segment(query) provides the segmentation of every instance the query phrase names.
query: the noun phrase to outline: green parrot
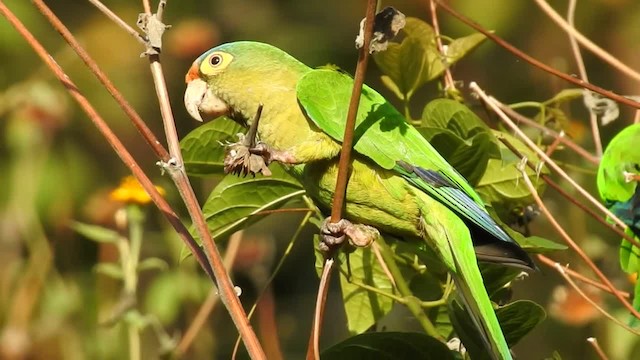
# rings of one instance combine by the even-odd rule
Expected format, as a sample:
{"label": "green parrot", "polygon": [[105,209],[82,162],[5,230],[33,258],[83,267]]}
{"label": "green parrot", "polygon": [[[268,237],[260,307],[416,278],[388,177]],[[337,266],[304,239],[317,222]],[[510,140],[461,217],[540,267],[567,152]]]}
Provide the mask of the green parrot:
{"label": "green parrot", "polygon": [[[357,117],[354,141],[354,150],[343,217],[340,225],[349,238],[373,232],[362,228],[375,229],[406,240],[427,242],[452,275],[462,302],[481,335],[490,359],[512,359],[511,354],[486,291],[476,259],[534,270],[535,265],[524,250],[489,216],[479,196],[467,182],[394,107],[372,88],[364,86]],[[190,115],[197,120],[225,115],[249,126],[260,104],[264,104],[257,131],[267,160],[285,163],[287,170],[302,183],[306,191],[324,211],[330,209],[335,188],[344,126],[353,83],[352,78],[340,71],[310,68],[280,49],[267,44],[243,41],[224,44],[207,51],[195,61],[186,76],[185,106]]]}
{"label": "green parrot", "polygon": [[[628,226],[626,233],[640,240],[640,187],[638,183],[640,179],[640,152],[634,147],[640,143],[640,124],[635,124],[627,127],[617,134],[608,145],[601,160],[597,176],[597,185],[601,198],[607,207]],[[640,249],[623,238],[620,249],[620,263],[623,270],[631,275],[640,272]],[[640,280],[635,285],[634,308],[640,310]],[[632,316],[631,325],[636,326],[640,325],[640,320]]]}

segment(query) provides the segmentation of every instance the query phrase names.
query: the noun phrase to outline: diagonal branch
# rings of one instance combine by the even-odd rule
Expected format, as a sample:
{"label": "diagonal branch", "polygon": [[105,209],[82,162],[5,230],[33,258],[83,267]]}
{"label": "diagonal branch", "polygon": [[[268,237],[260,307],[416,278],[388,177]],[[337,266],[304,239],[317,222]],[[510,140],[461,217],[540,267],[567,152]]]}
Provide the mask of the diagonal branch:
{"label": "diagonal branch", "polygon": [[35,38],[16,16],[5,6],[2,0],[0,0],[0,12],[22,36],[54,74],[89,117],[127,167],[129,168],[156,205],[192,252],[204,270],[213,280],[213,275],[206,258],[197,244],[168,203],[159,193],[149,178],[145,174],[132,156],[98,113],[42,45]]}
{"label": "diagonal branch", "polygon": [[472,20],[457,12],[442,0],[437,0],[438,4],[441,8],[467,25],[486,36],[497,44],[528,63],[542,70],[573,84],[592,91],[610,99],[634,108],[640,109],[640,103],[627,98],[623,96],[567,74],[557,70],[539,61],[518,49],[501,38]]}

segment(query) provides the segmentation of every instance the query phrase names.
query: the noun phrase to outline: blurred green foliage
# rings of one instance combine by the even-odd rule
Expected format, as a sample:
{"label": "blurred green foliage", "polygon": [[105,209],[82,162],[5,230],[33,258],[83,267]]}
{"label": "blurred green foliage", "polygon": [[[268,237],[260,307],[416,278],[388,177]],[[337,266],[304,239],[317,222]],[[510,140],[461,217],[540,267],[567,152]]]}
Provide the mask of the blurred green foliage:
{"label": "blurred green foliage", "polygon": [[[123,295],[120,281],[95,271],[97,263],[118,263],[118,252],[113,244],[93,242],[70,227],[74,220],[118,231],[115,215],[122,206],[107,196],[127,172],[109,146],[31,50],[5,20],[0,21],[0,175],[0,358],[106,359],[127,357],[129,346],[125,324],[104,325]],[[334,63],[352,73],[357,59],[352,43],[364,11],[364,1],[227,0],[201,1],[169,1],[165,21],[174,26],[166,34],[162,58],[180,134],[184,135],[197,126],[181,107],[185,73],[196,55],[220,42],[248,39],[272,43],[310,65]],[[180,261],[181,243],[155,208],[146,206],[141,256],[162,258],[170,268],[140,273],[137,289],[137,309],[158,319],[158,324],[145,327],[140,336],[143,359],[160,357],[162,339],[157,330],[162,329],[169,338],[185,333],[209,290],[209,283],[192,259]],[[515,347],[520,359],[549,358],[555,349],[565,359],[597,358],[584,339],[594,335],[612,359],[634,358],[640,351],[637,339],[597,315],[574,294],[552,290],[564,283],[548,270],[514,286],[515,297],[531,299],[550,308],[550,316]],[[163,133],[147,60],[138,56],[144,49],[95,10],[88,2],[66,0],[49,3],[157,134]],[[301,358],[305,352],[317,285],[311,241],[314,229],[305,229],[271,286],[276,308],[273,319],[255,322],[259,333],[274,321],[285,358]],[[478,1],[454,1],[452,5],[536,58],[570,74],[576,72],[566,36],[543,15],[531,1],[494,0],[490,6]],[[117,106],[41,15],[26,1],[7,1],[8,5],[40,40],[126,144],[149,175],[167,190],[167,199],[184,215],[177,193],[154,165],[156,160]],[[455,80],[476,81],[502,102],[545,101],[569,86],[529,66],[487,41],[453,68]],[[302,215],[275,214],[251,227],[234,266],[235,281],[243,290],[242,301],[250,306],[291,238]],[[640,68],[635,46],[640,30],[637,25],[640,3],[633,0],[603,0],[578,4],[577,28],[632,67]],[[617,265],[618,238],[550,191],[544,199],[561,223],[622,290],[632,287]],[[223,309],[218,307],[192,344],[187,357],[229,359],[237,334]],[[339,284],[335,281],[330,295],[321,346],[325,349],[348,336]],[[565,120],[552,124],[592,151],[587,112],[578,100],[561,105]],[[636,93],[638,85],[585,52],[590,81],[623,94]],[[595,190],[595,167],[563,148],[554,157],[572,166],[570,172],[586,189]],[[436,81],[414,92],[408,114],[420,114],[426,103],[442,92]],[[116,0],[104,2],[133,26],[141,7],[139,2]],[[383,5],[392,5],[411,17],[429,19],[423,1],[403,0]],[[444,14],[440,16],[442,32],[457,39],[471,34],[470,30]],[[622,107],[619,120],[602,129],[604,143],[633,119],[632,111]],[[380,326],[418,330],[417,324],[407,321],[406,313],[396,310]],[[371,65],[367,83],[395,102],[395,93],[386,89],[378,69]],[[529,224],[532,233],[551,239],[558,238],[542,217]],[[194,181],[203,204],[216,180]],[[553,255],[580,272],[584,268],[569,252]],[[595,295],[621,318],[626,313],[596,291]],[[552,140],[529,128],[528,133],[547,146]],[[494,127],[497,123],[479,107],[474,109]],[[546,120],[535,108],[528,115]],[[564,4],[553,4],[564,14]],[[403,110],[403,101],[394,104]]]}

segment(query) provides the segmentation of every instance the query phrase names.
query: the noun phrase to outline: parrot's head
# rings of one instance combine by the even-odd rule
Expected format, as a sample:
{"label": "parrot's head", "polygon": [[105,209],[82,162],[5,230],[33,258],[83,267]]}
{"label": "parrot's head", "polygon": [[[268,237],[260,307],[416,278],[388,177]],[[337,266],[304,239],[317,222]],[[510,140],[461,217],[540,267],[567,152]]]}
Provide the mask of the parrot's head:
{"label": "parrot's head", "polygon": [[244,41],[223,44],[207,51],[194,61],[185,78],[187,86],[184,99],[187,111],[195,120],[211,119],[226,115],[242,123],[252,118],[259,104],[275,99],[283,92],[295,95],[295,84],[303,72],[307,67],[283,51],[271,45],[255,42]]}
{"label": "parrot's head", "polygon": [[605,200],[616,201],[626,201],[632,197],[640,188],[637,188],[640,181],[640,151],[635,150],[640,142],[640,124],[634,124],[625,128],[614,137],[607,147],[601,159],[597,175],[597,185],[601,198]]}

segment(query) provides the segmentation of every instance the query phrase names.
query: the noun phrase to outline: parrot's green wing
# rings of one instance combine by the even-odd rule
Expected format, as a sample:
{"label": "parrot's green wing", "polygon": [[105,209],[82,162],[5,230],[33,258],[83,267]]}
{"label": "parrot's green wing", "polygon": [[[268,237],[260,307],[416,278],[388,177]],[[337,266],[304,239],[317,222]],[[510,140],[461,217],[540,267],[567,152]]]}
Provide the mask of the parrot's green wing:
{"label": "parrot's green wing", "polygon": [[[369,158],[385,169],[392,169],[412,184],[443,204],[463,219],[470,226],[474,239],[478,256],[482,260],[504,263],[527,268],[535,268],[528,256],[503,229],[498,226],[485,210],[482,200],[468,183],[433,147],[414,127],[407,123],[402,115],[376,91],[365,85],[362,90],[354,137],[354,150]],[[318,69],[305,74],[297,83],[297,96],[308,117],[320,128],[337,141],[342,141],[349,102],[354,81],[347,75],[334,70]],[[483,231],[491,236],[482,236]]]}
{"label": "parrot's green wing", "polygon": [[[610,211],[618,217],[628,226],[626,233],[640,240],[640,188],[637,181],[627,181],[624,174],[640,174],[640,153],[634,149],[640,141],[640,124],[634,124],[626,128],[616,135],[606,148],[599,166],[597,178],[597,186],[601,197]],[[623,270],[630,274],[638,273],[640,269],[640,248],[623,239],[620,248],[620,263]],[[640,280],[635,287],[634,308],[640,311]],[[640,320],[633,317],[631,322],[632,326],[640,326]]]}
{"label": "parrot's green wing", "polygon": [[[422,136],[416,129],[409,125],[400,113],[379,94],[371,88],[364,86],[356,120],[354,139],[354,148],[356,152],[369,158],[383,168],[393,170],[411,184],[423,192],[416,195],[422,199],[423,222],[422,227],[427,235],[425,239],[429,242],[452,273],[464,304],[481,333],[486,346],[490,349],[494,359],[511,359],[510,352],[483,284],[471,240],[473,228],[480,229],[506,244],[510,244],[519,249],[515,243],[488,215],[480,198],[466,181]],[[345,125],[346,114],[353,84],[353,80],[349,76],[333,70],[313,70],[303,76],[297,85],[298,100],[309,118],[321,129],[337,141],[342,141]]]}

